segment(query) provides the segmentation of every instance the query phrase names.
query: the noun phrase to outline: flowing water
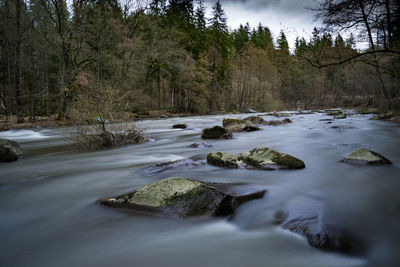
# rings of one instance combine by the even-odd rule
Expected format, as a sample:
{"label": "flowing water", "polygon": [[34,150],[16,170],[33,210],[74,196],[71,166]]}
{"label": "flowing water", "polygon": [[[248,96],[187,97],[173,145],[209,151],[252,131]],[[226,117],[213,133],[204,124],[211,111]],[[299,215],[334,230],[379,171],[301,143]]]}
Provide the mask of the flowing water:
{"label": "flowing water", "polygon": [[[368,120],[370,116],[353,116],[330,123],[319,120],[330,118],[324,114],[317,113],[310,115],[292,115],[293,123],[279,126],[262,126],[262,131],[234,134],[234,139],[206,141],[214,147],[186,148],[190,144],[200,141],[201,128],[221,124],[223,116],[204,116],[140,121],[135,125],[149,134],[150,141],[144,144],[94,152],[78,151],[69,145],[65,134],[69,129],[50,129],[12,130],[0,133],[0,137],[16,140],[20,143],[25,156],[17,162],[0,164],[0,266],[9,266],[218,266],[400,266],[400,166],[400,126],[394,123]],[[124,193],[160,179],[175,176],[215,182],[244,182],[263,187],[268,191],[264,198],[246,203],[237,210],[233,218],[199,219],[180,220],[141,215],[100,206],[95,202],[100,198]],[[324,252],[308,245],[306,239],[283,229],[274,223],[274,214],[278,211],[289,214],[299,212],[304,205],[310,210],[314,206],[323,207],[323,213],[345,225],[368,244],[367,253],[357,256]],[[215,151],[238,152],[247,151],[258,146],[266,146],[302,159],[306,165],[306,169],[269,171],[224,169],[208,165],[196,168],[181,168],[149,173],[143,171],[147,166],[178,159],[205,159],[207,153]],[[365,147],[382,154],[394,163],[389,166],[355,166],[339,163],[341,159],[359,147]],[[170,129],[174,123],[188,123],[189,129]],[[242,118],[246,115],[233,115],[228,117]],[[265,116],[267,120],[276,118]]]}

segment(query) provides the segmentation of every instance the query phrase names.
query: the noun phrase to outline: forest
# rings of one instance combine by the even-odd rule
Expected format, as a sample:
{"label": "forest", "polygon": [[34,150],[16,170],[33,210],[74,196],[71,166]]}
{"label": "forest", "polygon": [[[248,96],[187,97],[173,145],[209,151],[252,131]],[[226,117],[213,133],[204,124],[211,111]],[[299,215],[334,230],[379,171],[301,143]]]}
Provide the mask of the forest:
{"label": "forest", "polygon": [[[315,28],[310,39],[299,36],[290,49],[284,30],[274,39],[267,25],[260,25],[252,29],[248,24],[230,30],[221,1],[213,2],[211,17],[207,17],[204,0],[154,0],[150,1],[132,0],[72,0],[1,0],[0,5],[0,111],[3,116],[15,115],[18,122],[49,116],[62,120],[72,119],[86,121],[96,118],[112,121],[138,114],[147,115],[152,111],[193,114],[211,114],[242,111],[247,108],[263,111],[290,109],[307,109],[337,106],[365,108],[374,107],[386,110],[400,110],[400,2],[396,0],[326,0],[311,8],[315,13],[316,19],[322,22],[323,28]],[[360,44],[367,44],[365,49],[360,49]]]}

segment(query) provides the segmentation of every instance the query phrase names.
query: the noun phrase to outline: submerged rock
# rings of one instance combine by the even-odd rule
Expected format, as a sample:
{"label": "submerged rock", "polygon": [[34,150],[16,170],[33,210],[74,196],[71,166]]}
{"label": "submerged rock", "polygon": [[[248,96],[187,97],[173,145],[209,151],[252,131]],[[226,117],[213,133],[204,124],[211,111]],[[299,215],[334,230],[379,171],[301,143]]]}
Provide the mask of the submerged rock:
{"label": "submerged rock", "polygon": [[248,168],[253,168],[265,170],[288,169],[300,169],[305,167],[304,162],[290,155],[283,153],[264,147],[259,147],[261,148],[256,148],[246,153],[232,154],[224,152],[217,152],[211,153],[207,155],[207,162],[213,165],[230,168],[239,168],[243,167]]}
{"label": "submerged rock", "polygon": [[142,187],[132,192],[115,197],[100,199],[100,204],[113,207],[124,208],[139,212],[153,214],[158,214],[166,216],[177,217],[204,216],[224,216],[232,214],[236,208],[245,202],[263,197],[266,191],[264,190],[250,188],[250,186],[229,184],[206,183],[185,178],[177,178],[175,177],[162,180]]}
{"label": "submerged rock", "polygon": [[172,161],[163,163],[156,164],[145,169],[144,172],[149,173],[160,172],[165,171],[171,169],[176,169],[174,168],[183,169],[200,167],[205,165],[205,161],[203,160],[202,160],[181,159],[181,160]]}
{"label": "submerged rock", "polygon": [[174,124],[172,127],[172,128],[177,129],[184,129],[188,128],[187,124]]}
{"label": "submerged rock", "polygon": [[10,162],[18,160],[19,157],[22,156],[22,151],[17,142],[11,140],[5,139],[0,139],[0,161],[5,162]]}
{"label": "submerged rock", "polygon": [[215,126],[211,128],[206,128],[202,130],[201,138],[206,139],[228,139],[232,138],[232,133],[225,128],[220,126]]}
{"label": "submerged rock", "polygon": [[386,158],[378,153],[367,149],[365,148],[360,148],[352,153],[348,156],[341,160],[341,162],[352,164],[371,165],[385,165],[392,164],[391,161]]}
{"label": "submerged rock", "polygon": [[282,228],[303,236],[307,239],[309,245],[322,250],[346,253],[357,253],[362,250],[361,245],[359,240],[349,233],[342,228],[337,226],[329,225],[324,223],[320,215],[317,215],[309,217],[299,217],[291,220],[282,225]]}
{"label": "submerged rock", "polygon": [[201,148],[210,147],[214,146],[210,144],[205,142],[202,142],[198,143],[194,143],[187,146],[185,147],[190,148]]}

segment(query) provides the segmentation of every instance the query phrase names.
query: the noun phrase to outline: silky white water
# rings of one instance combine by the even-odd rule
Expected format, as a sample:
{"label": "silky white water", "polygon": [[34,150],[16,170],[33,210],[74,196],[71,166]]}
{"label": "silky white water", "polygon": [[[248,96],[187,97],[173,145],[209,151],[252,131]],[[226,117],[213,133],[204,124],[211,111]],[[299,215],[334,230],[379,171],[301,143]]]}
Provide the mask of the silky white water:
{"label": "silky white water", "polygon": [[[197,266],[201,267],[228,266],[399,266],[400,262],[400,166],[400,126],[395,123],[368,120],[370,116],[351,116],[343,120],[335,120],[330,124],[321,120],[332,117],[317,112],[311,115],[292,115],[293,123],[279,126],[261,126],[261,131],[235,134],[232,140],[200,140],[201,128],[222,124],[223,116],[204,116],[140,121],[135,124],[149,135],[150,141],[144,144],[94,152],[82,152],[69,145],[66,134],[72,131],[66,128],[0,131],[0,137],[19,141],[25,156],[16,162],[0,164],[0,266]],[[100,206],[95,202],[100,198],[121,194],[157,180],[176,176],[216,182],[244,182],[263,187],[268,191],[263,199],[251,201],[240,207],[233,217],[224,218],[179,220],[142,215]],[[292,214],[314,209],[314,206],[350,229],[368,244],[366,255],[354,256],[324,252],[308,245],[307,240],[272,223],[277,210]],[[214,151],[243,152],[258,146],[266,146],[302,159],[306,165],[306,169],[269,171],[225,169],[209,165],[196,168],[178,168],[160,172],[144,173],[144,168],[154,164],[180,159],[205,159],[207,154]],[[351,166],[338,161],[360,147],[371,149],[390,159],[394,164],[387,166]],[[186,148],[189,144],[206,141],[214,147]],[[186,123],[191,128],[183,130],[170,128],[174,123]],[[244,118],[244,114],[224,117]],[[270,116],[263,116],[268,120],[277,118]]]}

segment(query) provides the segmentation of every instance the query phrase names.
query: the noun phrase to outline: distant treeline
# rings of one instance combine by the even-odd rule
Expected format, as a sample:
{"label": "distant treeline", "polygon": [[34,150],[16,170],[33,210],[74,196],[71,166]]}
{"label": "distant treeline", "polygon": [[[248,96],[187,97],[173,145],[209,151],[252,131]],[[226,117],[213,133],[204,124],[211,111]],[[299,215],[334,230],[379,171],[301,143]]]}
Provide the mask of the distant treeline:
{"label": "distant treeline", "polygon": [[[61,118],[72,117],[113,119],[123,112],[145,113],[149,110],[161,110],[201,114],[240,110],[251,108],[263,111],[286,108],[310,108],[336,105],[353,106],[399,106],[400,89],[399,30],[399,1],[383,0],[345,0],[323,1],[314,10],[316,15],[326,26],[327,31],[315,29],[311,39],[297,38],[294,49],[290,50],[285,34],[282,30],[277,39],[273,40],[270,29],[260,24],[254,29],[247,24],[229,32],[221,2],[217,0],[212,9],[212,17],[207,18],[204,1],[182,0],[155,0],[147,2],[130,0],[72,0],[3,0],[0,4],[0,86],[1,114],[17,114],[20,120],[25,116],[57,114]],[[355,49],[357,42],[365,40],[369,43],[369,49],[361,52]],[[341,29],[353,30],[356,37],[345,33],[346,39],[336,32]]]}

